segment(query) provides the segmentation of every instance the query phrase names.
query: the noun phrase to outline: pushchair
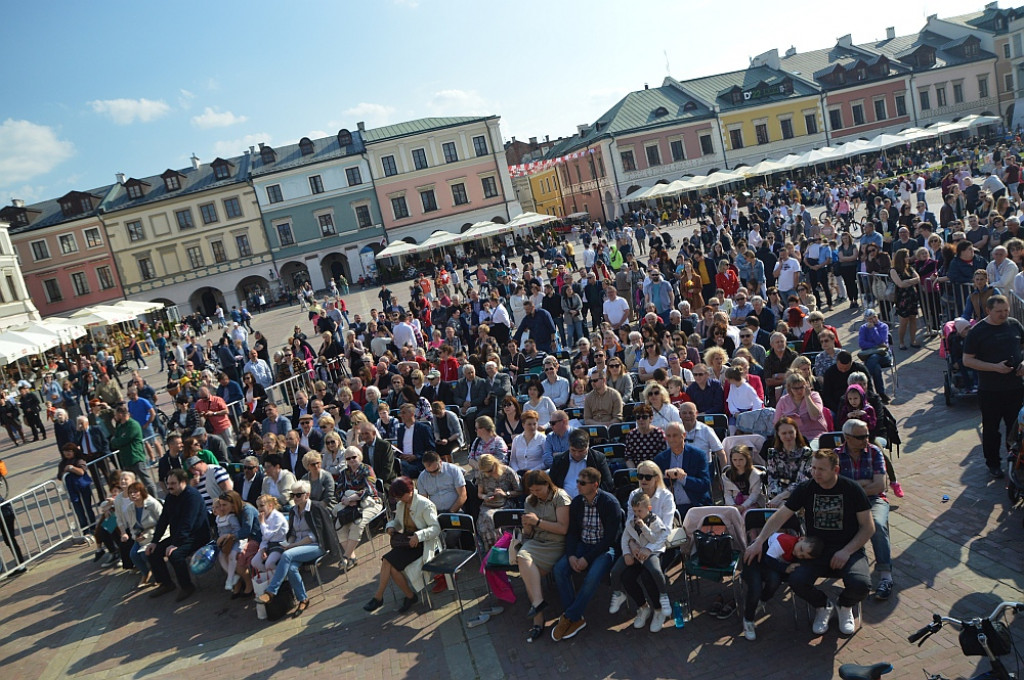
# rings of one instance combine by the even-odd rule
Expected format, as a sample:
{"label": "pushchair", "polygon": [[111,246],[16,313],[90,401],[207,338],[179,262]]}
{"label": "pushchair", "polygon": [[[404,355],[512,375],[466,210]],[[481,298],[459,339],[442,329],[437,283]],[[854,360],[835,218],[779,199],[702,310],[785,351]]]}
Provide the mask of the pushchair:
{"label": "pushchair", "polygon": [[1007,445],[1008,451],[1007,456],[1006,483],[1007,493],[1011,506],[1016,506],[1024,496],[1024,408],[1022,408],[1017,417],[1013,430],[1009,435]]}
{"label": "pushchair", "polygon": [[944,398],[947,406],[952,406],[953,400],[977,394],[978,386],[977,372],[962,366],[962,340],[957,334],[954,321],[947,321],[942,327],[939,354],[946,360],[946,368],[944,372]]}

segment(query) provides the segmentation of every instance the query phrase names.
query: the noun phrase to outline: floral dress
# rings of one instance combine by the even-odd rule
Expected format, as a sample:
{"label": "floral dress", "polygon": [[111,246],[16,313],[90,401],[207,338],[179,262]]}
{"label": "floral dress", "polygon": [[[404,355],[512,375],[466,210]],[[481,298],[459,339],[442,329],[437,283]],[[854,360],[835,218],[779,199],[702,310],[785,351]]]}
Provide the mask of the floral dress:
{"label": "floral dress", "polygon": [[803,447],[790,452],[773,448],[768,449],[765,458],[768,480],[767,485],[768,497],[772,498],[785,491],[790,490],[798,484],[811,478],[810,472],[811,468],[810,460],[812,452],[809,447]]}
{"label": "floral dress", "polygon": [[[903,318],[917,317],[919,310],[920,299],[917,285],[904,288],[900,287],[895,287],[895,308],[897,316]],[[897,272],[898,277],[903,281],[913,278],[916,274],[912,272],[908,273],[903,273]]]}

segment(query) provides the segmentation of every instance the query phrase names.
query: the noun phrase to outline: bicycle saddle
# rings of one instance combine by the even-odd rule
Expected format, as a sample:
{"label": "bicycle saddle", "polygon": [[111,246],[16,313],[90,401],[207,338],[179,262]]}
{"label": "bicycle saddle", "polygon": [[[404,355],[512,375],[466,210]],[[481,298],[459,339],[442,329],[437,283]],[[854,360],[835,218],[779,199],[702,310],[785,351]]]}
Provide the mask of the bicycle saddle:
{"label": "bicycle saddle", "polygon": [[884,662],[868,666],[867,665],[845,664],[838,669],[839,677],[843,680],[879,680],[883,675],[893,671],[893,665]]}

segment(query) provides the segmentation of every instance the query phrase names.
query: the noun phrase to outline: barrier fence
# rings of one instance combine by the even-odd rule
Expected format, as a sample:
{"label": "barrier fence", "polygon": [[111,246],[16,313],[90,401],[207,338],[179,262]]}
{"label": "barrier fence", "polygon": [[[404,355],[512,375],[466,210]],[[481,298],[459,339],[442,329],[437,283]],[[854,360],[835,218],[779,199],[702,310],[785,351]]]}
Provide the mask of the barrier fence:
{"label": "barrier fence", "polygon": [[[939,282],[926,280],[917,285],[919,304],[918,316],[922,318],[926,329],[933,332],[939,332],[944,323],[962,315],[972,302],[971,296],[975,291],[973,284],[960,284],[947,281]],[[892,288],[893,300],[885,300],[891,280],[888,274],[862,272],[857,274],[859,301],[866,308],[875,308],[881,319],[892,327],[898,323],[895,305],[895,294],[898,289]],[[1024,319],[1024,304],[1020,309],[1021,315],[1013,314],[1017,319]],[[980,315],[984,317],[984,309]]]}
{"label": "barrier fence", "polygon": [[0,504],[0,533],[4,543],[12,554],[13,560],[0,559],[0,580],[55,551],[74,539],[82,537],[82,530],[78,522],[63,480],[48,480]]}

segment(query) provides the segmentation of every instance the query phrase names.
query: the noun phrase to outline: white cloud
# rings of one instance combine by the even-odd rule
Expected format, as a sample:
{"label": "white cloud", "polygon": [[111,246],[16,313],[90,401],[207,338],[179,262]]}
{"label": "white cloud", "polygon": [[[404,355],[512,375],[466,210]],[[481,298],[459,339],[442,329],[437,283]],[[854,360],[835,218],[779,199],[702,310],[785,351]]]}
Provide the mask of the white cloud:
{"label": "white cloud", "polygon": [[411,9],[415,9],[419,7],[419,0],[393,0],[393,4],[397,6],[410,8]]}
{"label": "white cloud", "polygon": [[446,89],[435,92],[426,105],[432,115],[482,115],[494,113],[493,107],[484,97],[474,90]]}
{"label": "white cloud", "polygon": [[211,91],[216,91],[220,89],[220,85],[219,80],[213,77],[208,77],[206,84],[206,88]]}
{"label": "white cloud", "polygon": [[190,108],[192,103],[196,96],[194,93],[186,89],[180,89],[179,92],[178,102],[179,108],[186,110]]}
{"label": "white cloud", "polygon": [[249,134],[237,139],[231,140],[224,140],[216,142],[213,147],[214,156],[225,157],[233,156],[242,154],[250,146],[258,147],[260,142],[270,144],[272,140],[271,136],[264,132],[259,133]]}
{"label": "white cloud", "polygon": [[109,100],[95,100],[88,103],[95,113],[109,116],[117,125],[127,125],[136,121],[149,122],[165,115],[170,111],[170,106],[162,100],[151,100],[143,98],[133,99],[120,98]]}
{"label": "white cloud", "polygon": [[248,118],[243,115],[236,115],[230,111],[220,111],[214,108],[206,107],[203,113],[192,118],[191,121],[193,125],[202,129],[207,129],[221,127],[226,127],[245,122]]}
{"label": "white cloud", "polygon": [[368,127],[376,127],[388,124],[392,122],[396,111],[394,107],[381,104],[362,102],[355,106],[345,110],[343,113],[347,119],[353,121],[344,127],[351,129],[355,127],[355,122],[361,121],[366,123]]}
{"label": "white cloud", "polygon": [[74,146],[70,141],[60,140],[52,128],[23,120],[6,119],[0,126],[0,186],[4,186],[17,182],[25,182],[33,177],[47,173],[75,154]]}

